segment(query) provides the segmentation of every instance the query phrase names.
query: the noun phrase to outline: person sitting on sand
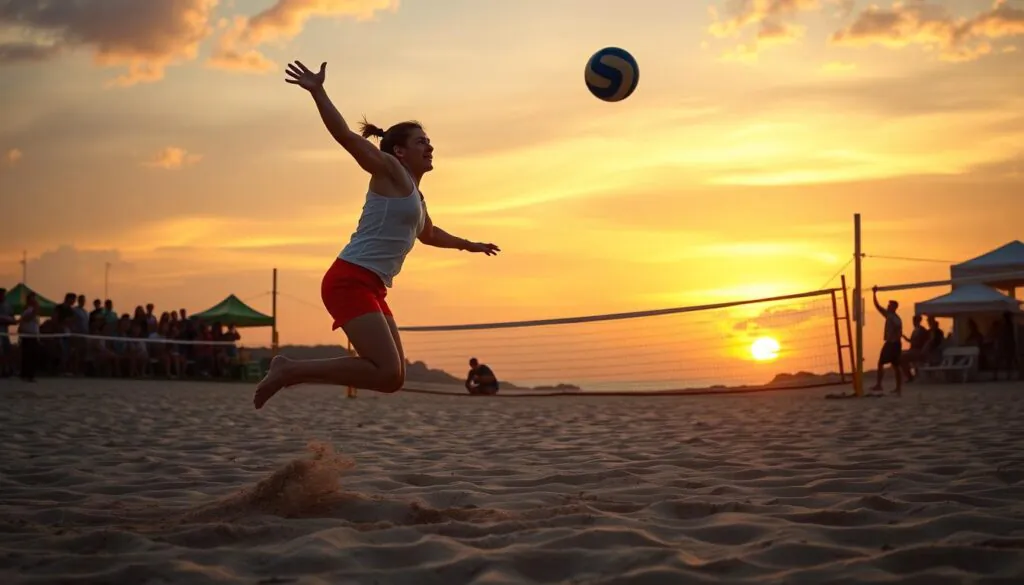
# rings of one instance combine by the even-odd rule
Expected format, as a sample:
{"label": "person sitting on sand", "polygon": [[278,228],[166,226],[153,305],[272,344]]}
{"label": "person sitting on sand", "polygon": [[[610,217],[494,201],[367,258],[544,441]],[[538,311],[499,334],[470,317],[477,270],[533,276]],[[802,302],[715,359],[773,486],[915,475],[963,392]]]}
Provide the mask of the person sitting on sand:
{"label": "person sitting on sand", "polygon": [[902,389],[901,361],[902,345],[902,319],[897,315],[898,301],[890,300],[884,309],[877,299],[878,286],[874,286],[873,291],[873,299],[876,310],[885,318],[884,333],[884,343],[880,353],[877,369],[877,380],[875,386],[870,389],[874,391],[882,391],[882,383],[884,375],[884,366],[889,363],[893,368],[896,380],[895,393],[900,394]]}
{"label": "person sitting on sand", "polygon": [[466,389],[473,395],[493,395],[497,393],[499,389],[499,384],[491,368],[484,364],[480,364],[475,357],[469,360],[470,369],[465,384]]}

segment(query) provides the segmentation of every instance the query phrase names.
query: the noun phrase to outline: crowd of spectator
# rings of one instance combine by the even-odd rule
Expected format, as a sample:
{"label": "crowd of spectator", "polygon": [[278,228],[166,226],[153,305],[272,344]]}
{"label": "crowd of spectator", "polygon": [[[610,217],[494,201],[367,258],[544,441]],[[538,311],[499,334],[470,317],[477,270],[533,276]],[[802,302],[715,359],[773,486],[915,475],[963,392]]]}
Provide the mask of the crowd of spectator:
{"label": "crowd of spectator", "polygon": [[[135,307],[133,313],[117,313],[111,300],[94,299],[89,310],[86,295],[68,293],[45,320],[40,316],[38,301],[34,293],[30,293],[19,318],[15,318],[6,299],[6,291],[0,288],[0,376],[8,377],[16,375],[32,381],[37,373],[59,376],[146,377],[161,376],[169,378],[222,378],[238,376],[240,364],[237,342],[241,338],[234,326],[192,317],[183,309],[162,312],[158,315],[153,304]],[[17,326],[18,344],[11,343],[10,330],[13,325]]]}
{"label": "crowd of spectator", "polygon": [[996,380],[1004,373],[1008,380],[1013,375],[1024,380],[1024,344],[1018,343],[1018,339],[1024,339],[1024,323],[1016,319],[1013,314],[1007,312],[991,322],[985,334],[975,318],[966,319],[966,334],[961,343],[957,343],[952,334],[946,334],[934,317],[927,317],[927,328],[922,324],[923,318],[920,314],[913,317],[911,335],[903,338],[909,343],[909,347],[901,352],[900,367],[908,383],[916,378],[917,368],[942,364],[944,350],[951,347],[978,347],[978,371],[989,372]]}

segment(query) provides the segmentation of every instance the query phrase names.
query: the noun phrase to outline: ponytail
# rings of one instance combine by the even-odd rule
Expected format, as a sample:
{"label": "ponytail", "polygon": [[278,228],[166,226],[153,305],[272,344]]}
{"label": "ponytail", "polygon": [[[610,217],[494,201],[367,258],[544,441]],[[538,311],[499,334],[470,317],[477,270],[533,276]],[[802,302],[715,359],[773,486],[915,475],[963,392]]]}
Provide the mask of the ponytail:
{"label": "ponytail", "polygon": [[381,128],[367,122],[365,118],[364,118],[360,125],[360,133],[362,137],[367,138],[375,137],[381,140],[385,137],[385,131]]}
{"label": "ponytail", "polygon": [[381,151],[389,154],[394,155],[396,146],[405,146],[408,141],[410,135],[414,129],[422,130],[422,126],[419,122],[413,121],[401,122],[392,126],[386,130],[369,123],[364,118],[360,125],[360,133],[362,137],[367,138],[375,137],[380,141],[379,146]]}

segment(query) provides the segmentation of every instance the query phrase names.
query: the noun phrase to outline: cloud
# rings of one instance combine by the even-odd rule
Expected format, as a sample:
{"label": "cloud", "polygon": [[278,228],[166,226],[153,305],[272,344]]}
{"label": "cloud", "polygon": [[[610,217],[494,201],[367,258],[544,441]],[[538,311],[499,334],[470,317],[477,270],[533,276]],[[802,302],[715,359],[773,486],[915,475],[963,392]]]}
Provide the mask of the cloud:
{"label": "cloud", "polygon": [[907,3],[894,3],[891,8],[869,7],[859,13],[852,24],[834,33],[830,38],[831,44],[839,46],[863,47],[875,45],[892,48],[899,48],[915,45],[923,46],[927,51],[936,51],[942,60],[954,62],[971,61],[994,52],[993,41],[1009,37],[1024,36],[1024,9],[1010,5],[1006,0],[996,0],[990,8],[967,18],[953,16],[944,7],[922,0],[913,0]]}
{"label": "cloud", "polygon": [[176,170],[198,163],[203,156],[191,153],[181,147],[168,146],[155,155],[153,158],[143,163],[144,166],[169,170]]}
{"label": "cloud", "polygon": [[0,44],[0,65],[9,64],[44,61],[59,54],[59,47],[55,45],[44,45],[28,42],[18,42],[16,43],[6,43]]}
{"label": "cloud", "polygon": [[835,9],[834,15],[841,19],[845,19],[852,15],[854,10],[856,7],[857,0],[829,0],[829,2]]}
{"label": "cloud", "polygon": [[1010,158],[977,165],[971,168],[971,174],[973,178],[979,177],[996,180],[1000,180],[1019,181],[1024,180],[1024,151],[1022,153]]}
{"label": "cloud", "polygon": [[712,22],[708,29],[709,34],[717,38],[738,38],[747,28],[755,28],[756,32],[753,39],[726,52],[723,56],[726,60],[755,61],[760,50],[773,46],[794,43],[804,35],[805,28],[790,22],[798,13],[819,10],[822,4],[820,0],[728,0],[722,14],[713,5],[709,10]]}
{"label": "cloud", "polygon": [[9,165],[13,166],[19,163],[23,157],[23,153],[20,149],[16,148],[12,148],[7,151],[6,156],[6,160]]}
{"label": "cloud", "polygon": [[822,317],[820,310],[816,313],[811,305],[815,301],[813,300],[808,303],[794,307],[770,307],[761,311],[758,315],[752,318],[742,320],[734,324],[733,330],[737,332],[746,332],[754,334],[762,330],[783,329],[792,328],[813,319]]}
{"label": "cloud", "polygon": [[275,64],[261,53],[258,48],[267,43],[287,41],[297,36],[303,29],[308,20],[315,17],[350,17],[360,21],[372,19],[378,11],[398,9],[398,0],[277,0],[272,6],[252,17],[237,16],[232,20],[222,20],[217,26],[222,30],[208,64],[215,68],[262,73],[275,69]]}
{"label": "cloud", "polygon": [[835,61],[822,65],[821,70],[823,73],[830,74],[839,74],[851,72],[857,69],[857,65],[854,63]]}
{"label": "cloud", "polygon": [[[804,81],[766,86],[743,96],[745,101],[734,101],[725,105],[732,116],[766,116],[768,112],[814,108],[820,110],[843,111],[848,115],[865,115],[886,119],[889,124],[896,118],[910,119],[932,116],[977,116],[1001,116],[1000,112],[1017,112],[1024,83],[1019,77],[1005,74],[1012,66],[1013,56],[999,56],[976,64],[970,70],[934,64],[920,67],[913,71],[896,75],[866,74],[854,76],[840,76],[836,79]],[[1020,132],[1018,128],[995,126],[987,129],[997,135]]]}
{"label": "cloud", "polygon": [[29,40],[0,44],[0,64],[23,61],[37,61],[51,58],[65,51],[84,49],[92,51],[96,65],[108,67],[123,67],[127,70],[112,81],[114,85],[125,86],[160,80],[168,66],[195,59],[199,45],[213,32],[208,20],[219,0],[81,0],[56,2],[45,0],[3,0],[0,4],[0,25],[17,31]]}

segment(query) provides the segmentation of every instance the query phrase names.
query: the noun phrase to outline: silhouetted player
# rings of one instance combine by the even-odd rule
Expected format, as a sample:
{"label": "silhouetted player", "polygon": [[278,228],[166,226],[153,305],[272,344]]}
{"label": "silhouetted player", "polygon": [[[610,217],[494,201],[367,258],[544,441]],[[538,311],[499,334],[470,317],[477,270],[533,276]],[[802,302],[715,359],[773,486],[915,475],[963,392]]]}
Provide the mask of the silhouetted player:
{"label": "silhouetted player", "polygon": [[879,302],[877,296],[877,285],[873,289],[873,300],[877,311],[885,318],[884,333],[884,342],[880,354],[877,369],[877,378],[876,385],[870,390],[875,391],[882,391],[882,383],[884,375],[884,367],[887,363],[892,366],[896,380],[895,393],[900,394],[902,389],[901,360],[902,348],[901,344],[903,336],[902,321],[897,313],[898,301],[890,300],[884,309]]}

